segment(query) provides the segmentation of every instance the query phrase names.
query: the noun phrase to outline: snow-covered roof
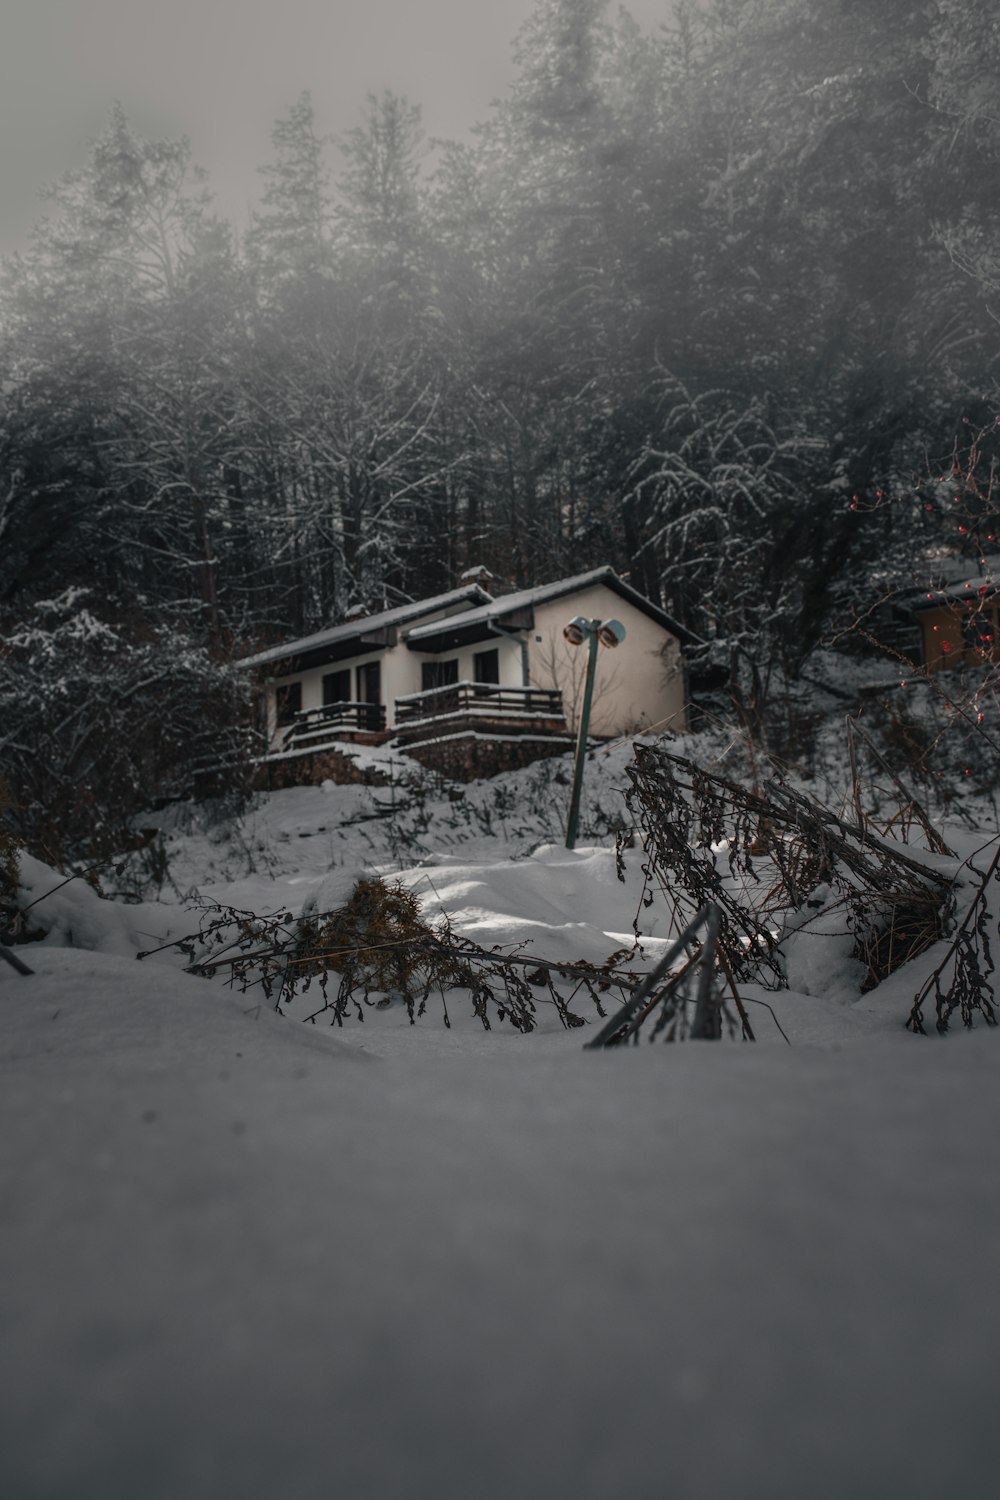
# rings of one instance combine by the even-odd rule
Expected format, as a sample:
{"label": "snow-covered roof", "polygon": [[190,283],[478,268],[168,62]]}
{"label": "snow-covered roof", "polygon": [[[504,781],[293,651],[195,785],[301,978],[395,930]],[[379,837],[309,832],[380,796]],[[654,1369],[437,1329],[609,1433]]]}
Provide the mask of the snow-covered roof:
{"label": "snow-covered roof", "polygon": [[[694,637],[655,604],[620,578],[610,566],[605,566],[580,574],[494,598],[479,585],[468,584],[443,594],[354,619],[241,659],[240,666],[253,667],[296,659],[297,668],[326,660],[345,659],[366,650],[394,644],[394,630],[411,625],[404,633],[406,641],[419,650],[421,642],[430,643],[446,627],[466,633],[486,630],[489,621],[501,623],[507,619],[514,628],[523,623],[524,612],[542,603],[580,593],[594,586],[603,585],[635,606],[683,642],[690,642]],[[422,624],[426,616],[438,616]],[[425,643],[424,649],[435,649]]]}
{"label": "snow-covered roof", "polygon": [[904,594],[896,601],[905,608],[920,610],[943,604],[976,598],[983,594],[993,595],[1000,590],[1000,554],[990,554],[981,558],[980,571],[975,574],[970,573],[970,558],[960,556],[935,558],[928,563],[928,585]]}
{"label": "snow-covered roof", "polygon": [[467,604],[477,606],[489,601],[491,596],[478,585],[466,585],[437,596],[404,604],[389,610],[353,619],[241,659],[240,665],[250,667],[265,664],[363,638],[375,632],[404,625],[425,615]]}
{"label": "snow-covered roof", "polygon": [[[591,587],[603,584],[655,620],[681,640],[692,640],[690,634],[659,607],[619,577],[610,566],[604,566],[578,575],[494,598],[478,607],[464,611],[449,622],[466,628],[492,620],[500,623],[506,617],[552,600],[582,592]],[[429,639],[440,632],[440,622],[416,626],[407,632],[406,639],[410,644]]]}

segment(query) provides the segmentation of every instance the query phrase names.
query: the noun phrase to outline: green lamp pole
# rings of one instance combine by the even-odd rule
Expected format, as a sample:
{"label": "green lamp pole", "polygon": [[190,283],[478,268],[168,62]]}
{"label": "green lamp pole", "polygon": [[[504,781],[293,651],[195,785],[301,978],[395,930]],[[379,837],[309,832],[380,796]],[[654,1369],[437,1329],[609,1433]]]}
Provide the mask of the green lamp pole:
{"label": "green lamp pole", "polygon": [[578,616],[564,628],[563,635],[571,645],[578,646],[586,640],[588,645],[588,658],[581,714],[576,749],[574,776],[566,833],[565,847],[570,850],[574,849],[578,830],[579,812],[596,668],[598,644],[615,648],[625,637],[625,627],[617,620],[605,621]]}

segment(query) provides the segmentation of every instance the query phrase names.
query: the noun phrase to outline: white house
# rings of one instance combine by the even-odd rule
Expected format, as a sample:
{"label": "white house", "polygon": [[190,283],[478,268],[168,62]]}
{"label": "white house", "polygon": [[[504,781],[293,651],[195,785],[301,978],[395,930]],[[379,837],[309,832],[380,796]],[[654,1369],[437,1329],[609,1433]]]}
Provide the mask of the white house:
{"label": "white house", "polygon": [[494,598],[478,581],[443,594],[344,623],[246,658],[243,664],[264,673],[269,760],[303,757],[345,741],[379,742],[393,739],[413,753],[472,737],[517,745],[516,763],[564,749],[577,726],[588,652],[587,645],[574,648],[562,633],[570,619],[619,620],[626,632],[618,649],[599,649],[590,730],[595,737],[608,738],[633,732],[686,729],[685,684],[681,652],[685,631],[606,566],[574,577]]}

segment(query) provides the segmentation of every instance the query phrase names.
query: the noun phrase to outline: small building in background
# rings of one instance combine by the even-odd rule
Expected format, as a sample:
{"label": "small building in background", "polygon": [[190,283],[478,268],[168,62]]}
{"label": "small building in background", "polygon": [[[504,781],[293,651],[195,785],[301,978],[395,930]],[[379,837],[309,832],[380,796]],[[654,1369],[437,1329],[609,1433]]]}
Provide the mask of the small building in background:
{"label": "small building in background", "polygon": [[977,581],[946,590],[938,590],[916,605],[914,611],[920,626],[922,663],[929,672],[964,666],[982,665],[997,659],[998,627],[998,595],[994,586]]}
{"label": "small building in background", "polygon": [[941,671],[980,666],[1000,659],[1000,586],[997,582],[999,558],[985,558],[986,571],[973,575],[968,558],[950,557],[935,559],[934,577],[926,587],[894,595],[869,616],[868,635],[871,642],[888,650],[904,668],[934,674]]}

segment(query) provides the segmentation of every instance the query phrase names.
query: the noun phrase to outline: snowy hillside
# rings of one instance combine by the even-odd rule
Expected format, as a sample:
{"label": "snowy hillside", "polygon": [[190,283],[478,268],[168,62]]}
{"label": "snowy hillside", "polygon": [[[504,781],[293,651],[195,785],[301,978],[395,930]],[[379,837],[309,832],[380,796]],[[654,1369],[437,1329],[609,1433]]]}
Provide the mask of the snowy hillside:
{"label": "snowy hillside", "polygon": [[[138,964],[134,958],[199,927],[194,896],[259,912],[329,906],[364,869],[400,874],[431,920],[440,912],[482,946],[523,944],[537,956],[598,962],[630,941],[638,911],[647,966],[672,930],[664,901],[643,907],[642,851],[626,850],[626,881],[616,879],[613,846],[627,746],[588,766],[588,836],[569,854],[558,833],[567,790],[557,766],[470,788],[463,799],[434,788],[403,805],[401,788],[304,788],[263,797],[237,827],[177,805],[156,815],[169,860],[159,900],[107,901],[76,880],[31,909],[47,939],[18,949],[35,972],[26,978],[1,962],[4,1232],[0,1239],[0,1490],[15,1497],[407,1497],[730,1497],[734,1500],[989,1494],[1000,1453],[990,1406],[1000,1299],[988,1274],[1000,1220],[990,1185],[1000,1165],[994,1107],[998,1036],[985,1026],[916,1038],[902,1024],[935,949],[861,997],[814,984],[779,993],[743,986],[759,1042],[583,1050],[598,1018],[570,1031],[541,1003],[535,1032],[483,1028],[458,1000],[412,1025],[398,1003],[337,1030],[276,1015],[260,994],[182,973],[188,958],[169,947]],[[40,898],[59,877],[26,859],[25,899]],[[820,941],[815,969],[844,978]]]}

